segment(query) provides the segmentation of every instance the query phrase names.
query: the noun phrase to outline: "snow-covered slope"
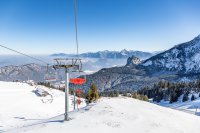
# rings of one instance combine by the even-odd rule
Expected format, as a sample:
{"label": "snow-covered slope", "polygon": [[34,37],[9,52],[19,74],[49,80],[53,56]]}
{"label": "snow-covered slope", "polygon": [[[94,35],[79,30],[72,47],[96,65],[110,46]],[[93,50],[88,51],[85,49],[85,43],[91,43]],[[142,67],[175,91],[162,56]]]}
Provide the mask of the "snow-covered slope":
{"label": "snow-covered slope", "polygon": [[[185,102],[183,102],[181,101],[182,97],[183,96],[181,96],[178,101],[171,104],[170,105],[169,101],[166,101],[162,100],[161,102],[157,103],[156,104],[166,107],[181,111],[192,114],[200,116],[200,98],[198,98],[194,100],[193,101],[189,100]],[[191,99],[191,96],[189,96],[189,99]]]}
{"label": "snow-covered slope", "polygon": [[10,132],[20,133],[24,132],[29,133],[58,133],[56,132],[63,133],[69,132],[74,133],[82,132],[91,133],[123,133],[121,132],[130,133],[134,133],[132,132],[139,133],[199,133],[200,129],[199,122],[200,124],[200,117],[175,110],[170,109],[146,102],[141,101],[130,98],[120,97],[118,98],[103,98],[94,106],[88,110],[81,110],[78,112],[71,114],[72,120],[67,122],[62,122],[58,121],[63,118],[61,117],[53,118],[39,124],[36,123],[29,126],[23,128],[19,128]]}
{"label": "snow-covered slope", "polygon": [[[64,93],[60,91],[54,89],[50,90],[48,88],[40,86],[31,86],[25,83],[9,82],[4,82],[0,81],[0,132],[12,129],[12,128],[21,127],[28,124],[28,123],[32,123],[36,122],[56,116],[64,113]],[[73,97],[71,95],[70,98],[70,110],[72,110],[73,109],[72,102]],[[46,94],[51,94],[44,97],[40,97],[37,95],[45,93]],[[81,107],[85,106],[86,105],[83,101],[81,105]]]}
{"label": "snow-covered slope", "polygon": [[188,42],[177,45],[174,47],[164,52],[154,56],[148,59],[142,63],[143,66],[147,66],[150,70],[148,70],[153,72],[160,71],[170,71],[177,72],[181,74],[196,74],[200,73],[200,35]]}

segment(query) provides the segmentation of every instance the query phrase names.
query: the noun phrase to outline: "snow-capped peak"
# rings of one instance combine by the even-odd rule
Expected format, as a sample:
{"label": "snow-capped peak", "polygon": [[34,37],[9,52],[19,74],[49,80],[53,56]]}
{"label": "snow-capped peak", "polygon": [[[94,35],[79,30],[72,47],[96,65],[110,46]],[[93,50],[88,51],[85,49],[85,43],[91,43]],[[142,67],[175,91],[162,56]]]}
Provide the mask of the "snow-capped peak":
{"label": "snow-capped peak", "polygon": [[184,74],[199,73],[200,71],[200,35],[188,42],[177,45],[174,47],[164,52],[150,58],[143,62],[142,65],[145,66],[151,67],[153,71],[154,70],[156,71],[160,70],[164,71],[165,70],[169,71],[173,71]]}

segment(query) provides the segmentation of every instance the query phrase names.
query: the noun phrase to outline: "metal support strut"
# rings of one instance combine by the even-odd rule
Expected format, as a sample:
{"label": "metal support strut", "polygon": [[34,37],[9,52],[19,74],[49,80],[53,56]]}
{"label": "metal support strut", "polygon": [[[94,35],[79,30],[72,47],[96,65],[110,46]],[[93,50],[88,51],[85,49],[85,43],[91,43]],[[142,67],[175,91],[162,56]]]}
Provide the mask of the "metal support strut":
{"label": "metal support strut", "polygon": [[65,121],[68,121],[69,119],[69,113],[68,115],[69,109],[69,77],[68,68],[65,68],[66,81],[65,82]]}

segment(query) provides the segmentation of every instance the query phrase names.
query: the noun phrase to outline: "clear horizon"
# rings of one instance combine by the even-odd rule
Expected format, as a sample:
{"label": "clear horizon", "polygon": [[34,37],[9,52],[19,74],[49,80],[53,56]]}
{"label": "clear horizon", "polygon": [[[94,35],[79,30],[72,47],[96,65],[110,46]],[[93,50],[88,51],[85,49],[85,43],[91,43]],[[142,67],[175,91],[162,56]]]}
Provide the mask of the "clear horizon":
{"label": "clear horizon", "polygon": [[[151,0],[83,0],[85,1],[77,0],[78,33],[80,49],[79,48],[80,53],[101,51],[105,50],[114,51],[120,51],[123,49],[150,52],[167,50],[175,45],[189,41],[200,34],[200,28],[199,26],[200,20],[199,16],[200,12],[199,7],[200,1],[196,0],[169,0],[167,1]],[[0,44],[4,45],[27,54],[38,55],[44,55],[56,53],[66,53],[71,54],[76,53],[73,10],[73,0],[0,0],[0,29]],[[0,55],[11,54],[16,54],[8,51],[6,49],[0,48]]]}

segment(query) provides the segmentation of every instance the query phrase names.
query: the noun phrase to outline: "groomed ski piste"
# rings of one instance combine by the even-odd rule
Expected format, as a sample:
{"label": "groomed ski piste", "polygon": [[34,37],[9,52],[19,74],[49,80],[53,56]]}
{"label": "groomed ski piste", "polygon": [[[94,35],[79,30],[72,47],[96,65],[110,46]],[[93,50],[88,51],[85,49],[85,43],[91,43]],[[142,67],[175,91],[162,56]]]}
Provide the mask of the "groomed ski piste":
{"label": "groomed ski piste", "polygon": [[19,133],[64,133],[68,132],[75,133],[81,132],[94,133],[107,133],[109,132],[120,133],[124,132],[129,133],[135,132],[136,133],[199,133],[200,129],[200,117],[195,115],[172,109],[146,102],[137,100],[132,98],[123,97],[111,98],[101,98],[98,102],[91,104],[88,106],[82,101],[81,109],[73,111],[72,100],[72,95],[70,98],[71,102],[70,103],[70,115],[71,121],[63,121],[64,117],[64,93],[60,91],[56,90],[48,90],[48,88],[41,88],[51,94],[53,98],[53,103],[43,102],[49,99],[43,99],[35,94],[33,90],[37,89],[35,86],[31,86],[25,83],[5,82],[0,82],[0,132]]}

